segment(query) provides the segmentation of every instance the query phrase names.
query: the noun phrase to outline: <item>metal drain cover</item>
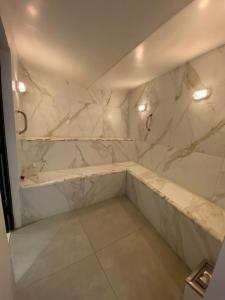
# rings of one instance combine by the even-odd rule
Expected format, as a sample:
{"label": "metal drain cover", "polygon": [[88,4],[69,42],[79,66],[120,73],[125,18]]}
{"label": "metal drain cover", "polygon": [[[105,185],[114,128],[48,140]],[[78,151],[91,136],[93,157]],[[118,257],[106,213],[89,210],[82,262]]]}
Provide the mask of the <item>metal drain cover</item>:
{"label": "metal drain cover", "polygon": [[201,296],[203,297],[207,288],[212,277],[213,269],[214,269],[213,265],[208,262],[207,260],[203,260],[196,270],[186,279],[186,284],[190,286],[193,289]]}

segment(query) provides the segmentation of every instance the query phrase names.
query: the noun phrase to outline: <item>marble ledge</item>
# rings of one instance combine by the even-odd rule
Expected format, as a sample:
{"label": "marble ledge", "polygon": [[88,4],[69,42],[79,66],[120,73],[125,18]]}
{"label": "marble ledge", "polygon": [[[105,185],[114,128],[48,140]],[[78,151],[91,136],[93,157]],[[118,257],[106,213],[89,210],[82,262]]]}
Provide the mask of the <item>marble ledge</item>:
{"label": "marble ledge", "polygon": [[225,235],[225,210],[211,202],[200,196],[189,191],[182,187],[159,175],[139,165],[136,164],[128,168],[129,173],[133,176],[139,181],[159,195],[163,199],[176,209],[178,211],[196,224],[215,238],[220,242],[223,242]]}
{"label": "marble ledge", "polygon": [[126,168],[124,166],[115,163],[115,164],[104,165],[84,167],[80,168],[62,170],[43,172],[41,172],[37,174],[25,179],[21,181],[21,187],[24,188],[31,188],[41,186],[45,186],[61,182],[70,181],[74,179],[80,179],[88,177],[97,176],[101,176],[109,174],[117,173],[126,172]]}
{"label": "marble ledge", "polygon": [[116,138],[98,137],[83,138],[79,137],[22,137],[20,136],[16,138],[21,141],[59,141],[134,141],[134,139],[128,138]]}
{"label": "marble ledge", "polygon": [[102,176],[115,173],[124,173],[126,172],[135,178],[140,182],[156,193],[183,215],[189,219],[220,242],[223,241],[225,234],[225,210],[221,208],[200,196],[194,194],[169,180],[134,162],[128,161],[129,162],[116,163],[105,165],[86,167],[56,171],[42,172],[30,178],[25,179],[21,185],[22,189],[42,186],[54,184],[60,182],[69,181],[78,178],[83,178],[95,176]]}

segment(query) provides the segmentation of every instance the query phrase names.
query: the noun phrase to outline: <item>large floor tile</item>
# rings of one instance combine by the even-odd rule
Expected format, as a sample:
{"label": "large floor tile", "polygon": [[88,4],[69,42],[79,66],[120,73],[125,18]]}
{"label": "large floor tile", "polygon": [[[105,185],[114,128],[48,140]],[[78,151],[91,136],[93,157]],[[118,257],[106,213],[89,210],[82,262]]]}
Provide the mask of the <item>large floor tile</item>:
{"label": "large floor tile", "polygon": [[84,258],[92,253],[92,249],[87,237],[83,231],[82,227],[77,219],[73,220],[69,220],[62,226],[49,243],[47,247],[43,250],[24,275],[18,282],[18,286],[27,286],[36,281],[40,279],[50,275]]}
{"label": "large floor tile", "polygon": [[[175,300],[182,299],[183,290],[185,279],[189,272],[189,271],[184,265],[171,251],[166,244],[157,238],[154,237],[156,234],[154,230],[150,233],[147,228],[143,234],[142,229],[97,252],[98,258],[119,299],[124,300],[135,300],[139,299],[144,300],[166,300],[164,299]],[[149,239],[152,234],[153,238],[152,245]],[[165,254],[165,259],[160,256]],[[164,262],[171,259],[170,263]]]}
{"label": "large floor tile", "polygon": [[86,300],[116,300],[115,296],[103,272],[94,255],[91,255],[79,262],[70,266],[63,270],[51,276],[39,281],[25,289],[18,290],[16,300]]}
{"label": "large floor tile", "polygon": [[11,233],[10,244],[9,242],[10,248],[11,256],[14,268],[14,273],[16,282],[21,278],[32,265],[37,258],[40,254],[49,244],[54,236],[61,226],[65,223],[69,216],[68,213],[52,217],[29,225],[15,231]]}
{"label": "large floor tile", "polygon": [[126,197],[120,197],[119,200],[121,205],[126,212],[126,213],[129,217],[136,225],[137,229],[141,228],[145,226],[150,223],[147,220],[139,210],[137,210],[136,206]]}
{"label": "large floor tile", "polygon": [[[11,247],[14,256],[13,261],[15,272],[21,273],[20,257],[22,260],[23,275],[17,283],[17,295],[16,300],[45,300],[49,299],[60,300],[112,300],[146,300],[181,300],[185,279],[189,273],[188,269],[168,246],[132,203],[125,197],[118,197],[88,207],[41,221],[23,228],[13,234]],[[93,247],[98,258],[93,253]]]}
{"label": "large floor tile", "polygon": [[138,225],[132,214],[130,214],[129,210],[124,208],[119,201],[110,201],[99,206],[95,209],[90,211],[81,217],[81,223],[95,251],[105,247],[115,241],[138,229]]}

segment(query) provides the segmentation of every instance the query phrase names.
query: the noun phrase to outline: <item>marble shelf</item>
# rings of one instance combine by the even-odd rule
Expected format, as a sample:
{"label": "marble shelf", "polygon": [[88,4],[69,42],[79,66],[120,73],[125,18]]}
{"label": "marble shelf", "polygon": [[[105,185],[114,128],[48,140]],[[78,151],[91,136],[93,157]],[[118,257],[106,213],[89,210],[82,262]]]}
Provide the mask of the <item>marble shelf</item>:
{"label": "marble shelf", "polygon": [[134,141],[134,139],[128,138],[122,138],[124,137],[118,138],[100,137],[89,137],[91,138],[85,137],[84,138],[78,137],[23,137],[19,136],[18,139],[18,140],[27,141]]}

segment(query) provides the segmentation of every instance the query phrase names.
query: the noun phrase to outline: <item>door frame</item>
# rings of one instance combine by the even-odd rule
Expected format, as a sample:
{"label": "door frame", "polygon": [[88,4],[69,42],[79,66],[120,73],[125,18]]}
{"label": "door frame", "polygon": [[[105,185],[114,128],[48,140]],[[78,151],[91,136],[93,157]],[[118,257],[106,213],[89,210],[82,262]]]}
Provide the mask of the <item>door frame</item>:
{"label": "door frame", "polygon": [[1,64],[0,66],[0,188],[2,204],[5,221],[6,231],[7,232],[14,230],[14,219],[12,202],[11,189],[9,176],[9,172],[8,159],[6,142],[5,125],[5,121],[3,104],[2,89],[1,68]]}
{"label": "door frame", "polygon": [[[20,194],[20,178],[19,174],[18,153],[18,142],[16,136],[15,112],[18,108],[19,102],[19,96],[16,90],[12,90],[12,81],[16,82],[17,78],[17,56],[14,50],[14,45],[11,33],[8,31],[8,36],[10,39],[10,43],[11,49],[8,42],[5,29],[3,25],[2,19],[0,16],[0,48],[1,80],[1,84],[2,102],[4,119],[5,135],[5,149],[7,154],[8,160],[8,176],[10,184],[11,196],[11,209],[13,210],[15,226],[16,228],[20,227],[22,223],[21,217]],[[10,51],[13,49],[13,52]]]}

